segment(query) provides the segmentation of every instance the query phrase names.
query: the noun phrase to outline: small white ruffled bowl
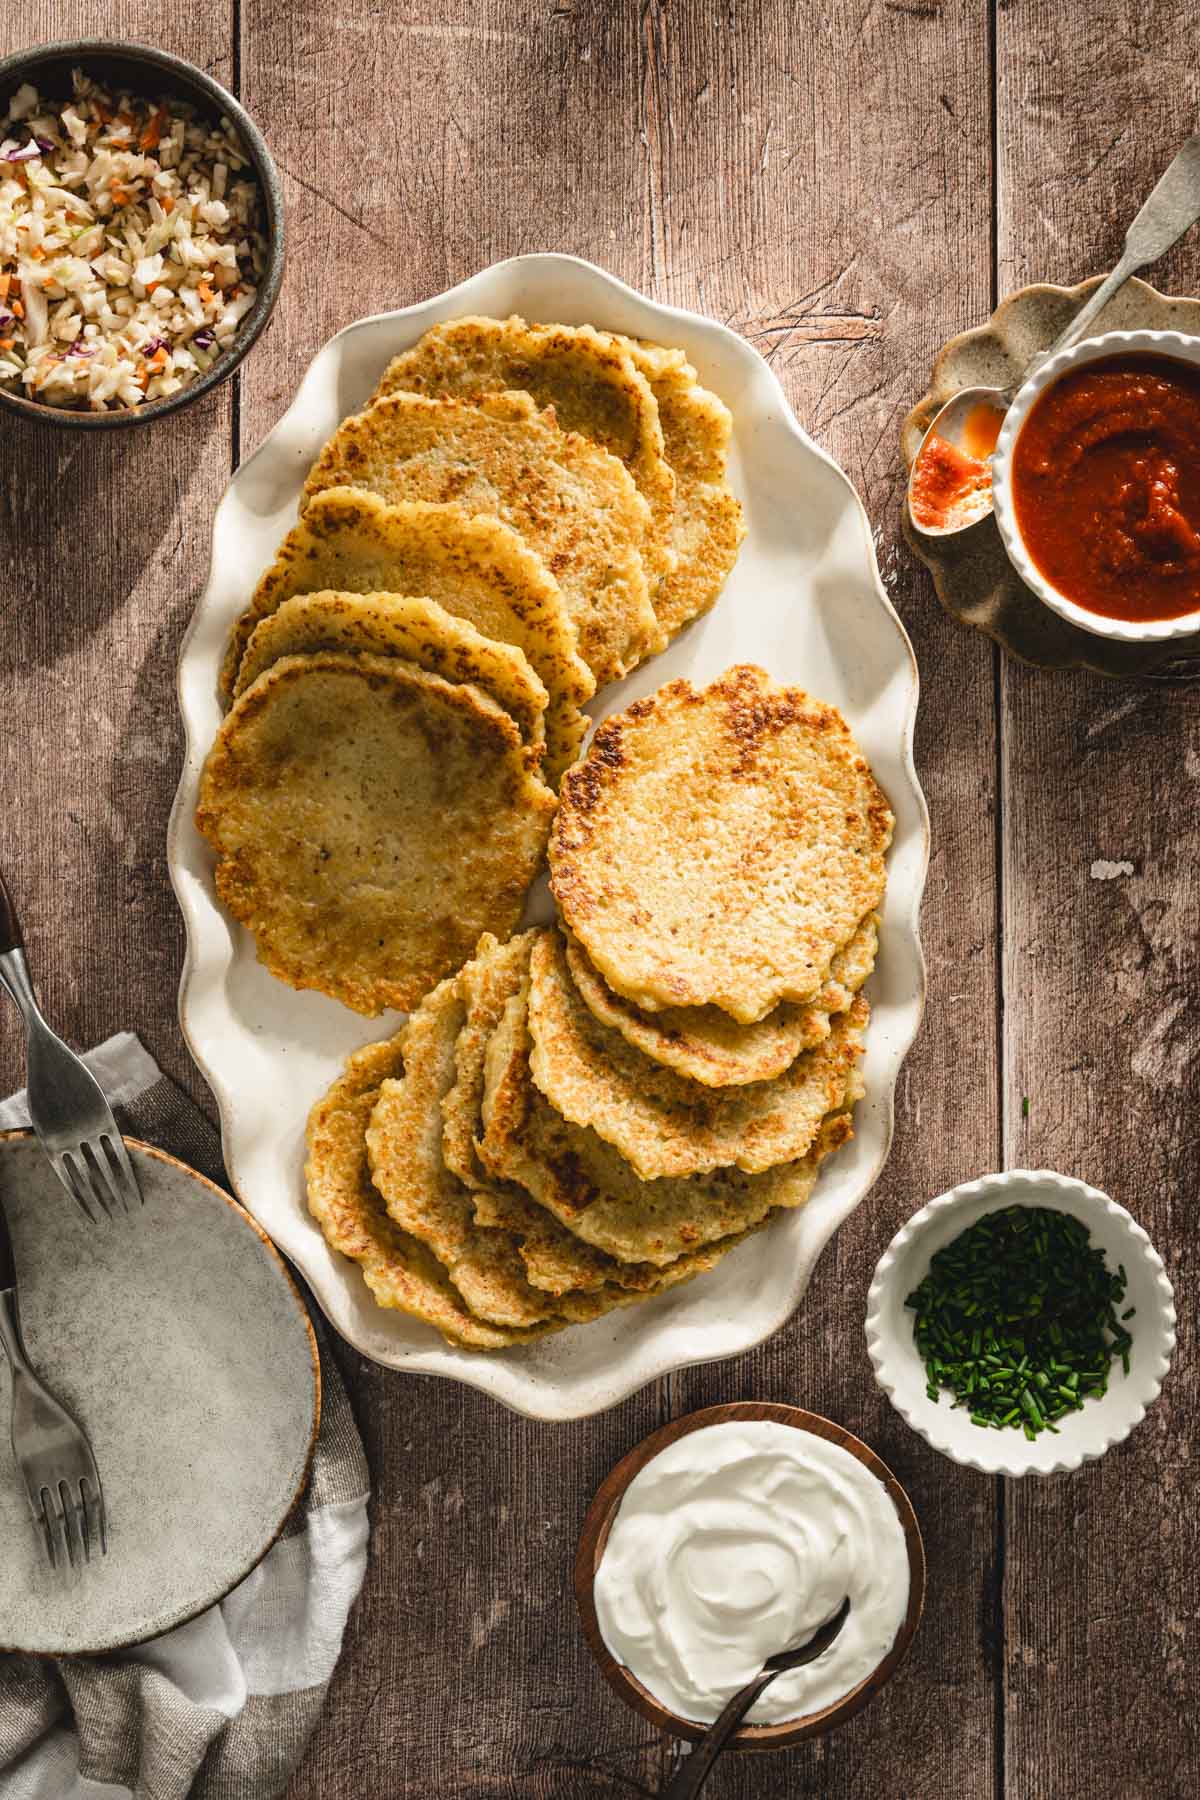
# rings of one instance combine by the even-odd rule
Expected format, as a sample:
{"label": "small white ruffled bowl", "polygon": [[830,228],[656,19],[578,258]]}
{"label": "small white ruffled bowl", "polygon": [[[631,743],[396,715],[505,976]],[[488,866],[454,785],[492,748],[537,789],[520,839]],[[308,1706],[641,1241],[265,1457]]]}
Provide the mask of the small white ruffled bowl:
{"label": "small white ruffled bowl", "polygon": [[1007,554],[1022,582],[1048,607],[1065,620],[1092,634],[1131,643],[1163,642],[1200,633],[1200,610],[1168,619],[1131,620],[1107,617],[1082,607],[1055,588],[1039,571],[1026,549],[1018,524],[1012,495],[1011,468],[1016,442],[1033,406],[1048,388],[1072,369],[1117,355],[1149,354],[1200,367],[1200,337],[1164,330],[1112,331],[1062,351],[1040,366],[1019,390],[1007,412],[991,461],[993,503],[996,522]]}
{"label": "small white ruffled bowl", "polygon": [[[1176,1341],[1176,1316],[1171,1282],[1147,1235],[1126,1210],[1096,1188],[1052,1172],[1013,1170],[960,1185],[926,1205],[897,1234],[878,1264],[869,1293],[866,1323],[867,1345],[877,1380],[903,1418],[930,1445],[954,1461],[990,1474],[1051,1474],[1073,1470],[1127,1437],[1159,1394]],[[1128,1376],[1115,1361],[1107,1393],[1057,1421],[1058,1434],[1046,1431],[1030,1442],[1019,1428],[997,1429],[973,1425],[967,1409],[955,1406],[945,1389],[936,1403],[928,1398],[926,1371],[913,1339],[913,1313],[904,1302],[928,1272],[932,1256],[987,1214],[1015,1204],[1059,1210],[1075,1216],[1088,1227],[1092,1244],[1103,1250],[1110,1271],[1125,1267],[1127,1283],[1122,1309],[1137,1308],[1127,1327],[1133,1336]]]}

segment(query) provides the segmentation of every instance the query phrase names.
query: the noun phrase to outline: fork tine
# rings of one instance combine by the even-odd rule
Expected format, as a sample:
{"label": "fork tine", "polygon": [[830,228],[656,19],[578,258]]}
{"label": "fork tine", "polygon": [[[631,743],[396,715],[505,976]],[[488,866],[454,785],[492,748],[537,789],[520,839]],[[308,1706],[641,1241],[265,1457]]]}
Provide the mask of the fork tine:
{"label": "fork tine", "polygon": [[66,1484],[59,1482],[52,1487],[48,1485],[41,1490],[44,1529],[52,1567],[58,1572],[65,1566],[73,1568],[75,1564],[75,1552],[70,1526],[69,1512],[63,1499]]}
{"label": "fork tine", "polygon": [[101,1556],[107,1554],[106,1518],[102,1488],[97,1477],[83,1476],[80,1482],[80,1486],[84,1517],[90,1540],[98,1544]]}
{"label": "fork tine", "polygon": [[87,1492],[83,1478],[79,1479],[77,1486],[77,1499],[75,1489],[71,1493],[73,1508],[75,1515],[84,1562],[91,1563],[91,1531],[87,1503]]}
{"label": "fork tine", "polygon": [[118,1208],[126,1213],[129,1209],[110,1162],[103,1148],[103,1139],[85,1141],[81,1146],[81,1160],[86,1168],[94,1191],[98,1193],[108,1215],[112,1217]]}
{"label": "fork tine", "polygon": [[62,1527],[67,1549],[68,1560],[72,1569],[77,1568],[85,1555],[85,1532],[78,1518],[75,1497],[68,1482],[60,1480],[58,1484],[58,1498]]}
{"label": "fork tine", "polygon": [[123,1137],[118,1134],[113,1146],[127,1196],[131,1197],[139,1208],[144,1206],[144,1197],[139,1180],[131,1162]]}
{"label": "fork tine", "polygon": [[90,1223],[95,1224],[97,1220],[91,1209],[86,1196],[76,1184],[73,1165],[69,1161],[66,1152],[50,1158],[55,1173],[69,1196]]}
{"label": "fork tine", "polygon": [[131,1163],[123,1138],[118,1134],[115,1138],[105,1132],[99,1140],[104,1149],[108,1161],[114,1170],[122,1202],[127,1212],[144,1204],[144,1197]]}
{"label": "fork tine", "polygon": [[97,1214],[106,1217],[110,1216],[110,1210],[103,1193],[99,1191],[82,1152],[64,1152],[62,1159],[70,1173],[73,1194],[93,1223],[97,1222]]}
{"label": "fork tine", "polygon": [[76,1564],[76,1549],[71,1527],[71,1514],[69,1500],[69,1491],[65,1482],[59,1481],[51,1491],[51,1496],[56,1527],[61,1531],[67,1565],[74,1570]]}
{"label": "fork tine", "polygon": [[35,1508],[35,1516],[41,1529],[43,1543],[51,1568],[56,1570],[58,1566],[53,1518],[50,1502],[50,1489],[43,1487],[39,1494],[39,1503]]}

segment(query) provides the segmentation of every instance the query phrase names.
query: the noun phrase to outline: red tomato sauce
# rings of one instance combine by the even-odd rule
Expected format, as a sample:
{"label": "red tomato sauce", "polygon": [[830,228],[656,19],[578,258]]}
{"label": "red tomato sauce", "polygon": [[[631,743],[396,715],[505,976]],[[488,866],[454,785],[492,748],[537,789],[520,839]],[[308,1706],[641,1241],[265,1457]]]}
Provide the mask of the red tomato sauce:
{"label": "red tomato sauce", "polygon": [[1018,438],[1012,462],[1013,503],[1021,538],[1036,567],[1053,587],[1080,606],[1103,616],[1131,620],[1167,619],[1200,610],[1200,370],[1166,356],[1139,354],[1109,357],[1071,371],[1045,391],[1032,408]]}
{"label": "red tomato sauce", "polygon": [[910,490],[910,503],[913,516],[918,524],[928,528],[943,529],[957,522],[974,495],[990,488],[990,473],[985,463],[962,452],[947,440],[936,434],[927,439],[920,453]]}
{"label": "red tomato sauce", "polygon": [[928,437],[920,450],[910,490],[910,504],[913,517],[919,525],[935,530],[964,524],[989,509],[991,488],[990,458],[1004,417],[982,402],[972,408],[963,422],[963,442],[961,448],[936,433]]}

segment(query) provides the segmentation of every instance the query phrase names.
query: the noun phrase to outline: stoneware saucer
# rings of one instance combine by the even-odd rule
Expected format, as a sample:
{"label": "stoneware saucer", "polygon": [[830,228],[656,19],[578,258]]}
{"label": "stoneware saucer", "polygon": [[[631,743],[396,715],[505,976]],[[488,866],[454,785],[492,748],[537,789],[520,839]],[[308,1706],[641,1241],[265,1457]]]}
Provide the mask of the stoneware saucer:
{"label": "stoneware saucer", "polygon": [[803,1718],[768,1724],[743,1725],[730,1740],[730,1749],[775,1750],[828,1733],[863,1709],[892,1677],[907,1653],[922,1616],[926,1577],[925,1553],[920,1529],[909,1497],[887,1465],[866,1444],[835,1422],[795,1406],[780,1403],[734,1402],[702,1409],[672,1421],[644,1439],[616,1465],[597,1491],[585,1517],[575,1560],[574,1583],[584,1636],[604,1678],[626,1704],[660,1729],[697,1743],[710,1728],[669,1711],[610,1651],[601,1633],[595,1605],[594,1582],[622,1497],[634,1477],[659,1453],[688,1433],[732,1421],[768,1421],[792,1427],[836,1444],[860,1461],[883,1484],[900,1518],[908,1553],[910,1577],[908,1606],[900,1631],[888,1654],[872,1673],[837,1704]]}
{"label": "stoneware saucer", "polygon": [[[1125,642],[1096,635],[1050,610],[1022,580],[1005,551],[995,517],[990,513],[970,528],[944,538],[918,538],[908,524],[906,507],[904,526],[909,545],[930,570],[939,600],[952,617],[979,629],[1020,660],[1043,668],[1086,668],[1111,677],[1136,676],[1160,670],[1173,677],[1200,676],[1200,635],[1163,642]],[[910,467],[925,431],[938,409],[959,390],[972,385],[1020,386],[1032,359],[1055,341],[1095,288],[1100,277],[1067,289],[1039,283],[1016,292],[1001,304],[986,325],[960,334],[948,342],[936,360],[929,389],[903,423],[901,446],[906,467]],[[1113,331],[1167,331],[1200,336],[1200,299],[1167,297],[1135,277],[1106,306],[1096,323],[1094,336]]]}
{"label": "stoneware saucer", "polygon": [[0,1648],[44,1655],[103,1653],[158,1635],[216,1603],[250,1572],[279,1534],[306,1481],[319,1418],[319,1367],[311,1322],[282,1260],[250,1217],[216,1186],[162,1152],[127,1139],[146,1203],[141,1211],[94,1227],[84,1221],[63,1192],[31,1133],[0,1133],[0,1193],[14,1240],[22,1330],[32,1364],[89,1434],[104,1487],[109,1553],[64,1576],[49,1569],[7,1441],[11,1386],[7,1362],[0,1363]]}

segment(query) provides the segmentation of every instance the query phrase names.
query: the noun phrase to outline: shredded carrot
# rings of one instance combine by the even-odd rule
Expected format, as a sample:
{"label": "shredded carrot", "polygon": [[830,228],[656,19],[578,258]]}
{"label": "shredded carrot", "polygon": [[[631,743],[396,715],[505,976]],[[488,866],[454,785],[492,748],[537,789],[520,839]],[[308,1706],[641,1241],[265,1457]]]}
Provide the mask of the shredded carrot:
{"label": "shredded carrot", "polygon": [[167,118],[167,110],[165,106],[160,106],[144,128],[139,139],[139,147],[144,151],[154,149],[159,145]]}
{"label": "shredded carrot", "polygon": [[136,372],[135,379],[144,390],[147,386],[150,378],[148,367],[143,362],[138,368]]}
{"label": "shredded carrot", "polygon": [[14,338],[0,338],[0,351],[6,351],[11,350],[14,346]]}
{"label": "shredded carrot", "polygon": [[210,302],[214,299],[214,292],[210,285],[205,281],[201,281],[197,286],[197,294],[202,303],[206,304]]}
{"label": "shredded carrot", "polygon": [[129,197],[127,190],[115,182],[110,189],[111,195],[114,206],[120,206],[125,204]]}
{"label": "shredded carrot", "polygon": [[10,273],[0,274],[0,302],[7,298],[12,278]]}
{"label": "shredded carrot", "polygon": [[175,204],[174,198],[170,195],[165,195],[160,198],[160,204],[164,213],[169,215],[173,212]]}
{"label": "shredded carrot", "polygon": [[15,317],[21,319],[25,319],[25,309],[21,300],[17,299],[13,299],[11,303],[11,309]]}
{"label": "shredded carrot", "polygon": [[165,347],[160,346],[149,360],[149,367],[154,371],[160,370],[166,365],[167,359],[167,352]]}
{"label": "shredded carrot", "polygon": [[29,253],[30,257],[35,260],[43,260],[46,253],[43,245],[35,245],[30,248]]}
{"label": "shredded carrot", "polygon": [[146,289],[147,296],[151,295],[160,284],[158,281],[153,281],[147,284]]}

